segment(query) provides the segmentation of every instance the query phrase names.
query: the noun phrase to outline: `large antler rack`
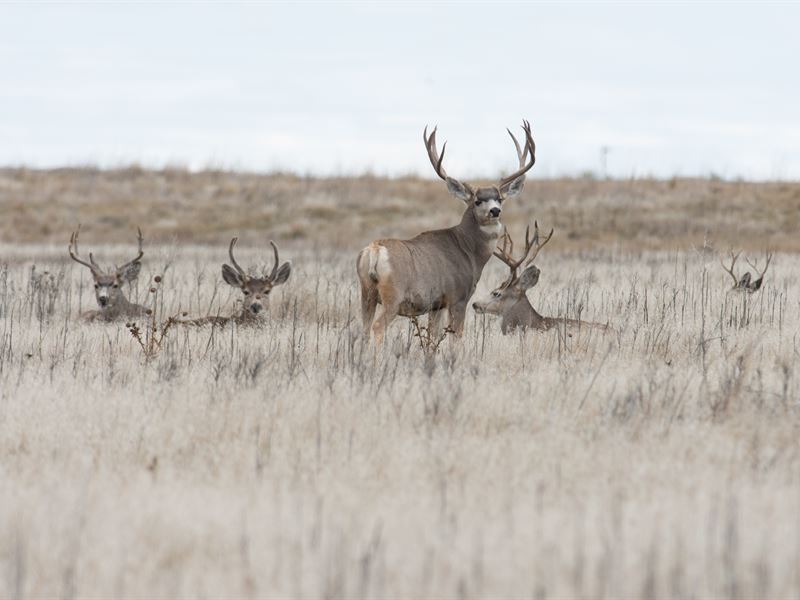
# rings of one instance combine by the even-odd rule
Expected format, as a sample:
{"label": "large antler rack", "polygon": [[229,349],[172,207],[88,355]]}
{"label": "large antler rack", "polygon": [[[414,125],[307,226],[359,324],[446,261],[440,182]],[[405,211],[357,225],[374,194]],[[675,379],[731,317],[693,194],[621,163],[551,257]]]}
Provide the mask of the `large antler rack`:
{"label": "large antler rack", "polygon": [[555,232],[553,228],[542,242],[540,239],[540,234],[538,225],[538,221],[535,221],[534,228],[534,233],[531,238],[529,224],[526,228],[525,241],[525,249],[520,259],[513,258],[514,250],[514,243],[506,227],[497,247],[493,254],[508,266],[510,270],[509,278],[506,283],[507,286],[512,283],[517,279],[519,270],[522,265],[526,266],[533,263],[541,249],[549,242]]}
{"label": "large antler rack", "polygon": [[723,268],[731,277],[733,281],[732,291],[744,291],[751,293],[758,291],[761,287],[766,273],[773,257],[772,252],[767,252],[765,266],[762,272],[758,266],[746,258],[746,262],[753,268],[757,275],[755,281],[749,271],[744,274],[741,278],[737,277],[734,271],[735,265],[741,253],[731,251],[729,254],[731,262],[730,266],[726,266],[722,258],[720,259],[720,263]]}

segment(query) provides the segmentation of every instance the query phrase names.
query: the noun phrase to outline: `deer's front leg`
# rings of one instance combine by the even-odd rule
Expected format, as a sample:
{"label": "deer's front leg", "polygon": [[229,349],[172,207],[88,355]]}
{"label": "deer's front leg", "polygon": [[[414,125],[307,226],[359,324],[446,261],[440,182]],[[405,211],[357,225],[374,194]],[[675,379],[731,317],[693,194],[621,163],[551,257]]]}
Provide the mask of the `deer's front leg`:
{"label": "deer's front leg", "polygon": [[467,306],[467,302],[452,305],[449,309],[450,319],[449,328],[454,332],[457,337],[461,337],[463,333],[465,318]]}

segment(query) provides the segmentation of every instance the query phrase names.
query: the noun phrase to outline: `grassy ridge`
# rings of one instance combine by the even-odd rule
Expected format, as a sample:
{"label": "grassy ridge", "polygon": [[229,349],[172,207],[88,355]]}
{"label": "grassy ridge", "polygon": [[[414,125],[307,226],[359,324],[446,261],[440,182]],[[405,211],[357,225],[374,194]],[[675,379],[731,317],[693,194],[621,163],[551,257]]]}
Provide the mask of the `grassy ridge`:
{"label": "grassy ridge", "polygon": [[[217,171],[193,173],[176,169],[151,171],[133,167],[119,170],[63,169],[41,171],[7,168],[0,171],[0,234],[5,242],[62,243],[80,220],[95,241],[126,243],[135,225],[140,223],[150,241],[173,241],[216,244],[225,243],[231,236],[251,232],[328,247],[357,249],[375,237],[408,237],[426,229],[449,226],[457,221],[461,208],[458,201],[448,196],[441,181],[415,178],[386,179],[369,176],[346,178],[318,178],[279,174],[265,175]],[[529,179],[522,197],[508,204],[504,219],[514,231],[523,229],[526,221],[535,218],[557,230],[559,247],[576,250],[618,247],[628,250],[738,247],[753,251],[769,246],[778,251],[800,251],[800,183],[777,183],[728,182],[714,179],[632,180],[557,179],[541,180]]]}

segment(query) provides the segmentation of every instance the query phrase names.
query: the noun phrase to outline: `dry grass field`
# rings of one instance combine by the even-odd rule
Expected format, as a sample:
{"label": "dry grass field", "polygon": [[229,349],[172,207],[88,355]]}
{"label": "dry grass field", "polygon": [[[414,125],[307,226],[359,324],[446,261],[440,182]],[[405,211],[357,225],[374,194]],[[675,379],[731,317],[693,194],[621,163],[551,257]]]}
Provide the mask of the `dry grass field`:
{"label": "dry grass field", "polygon": [[[19,243],[64,243],[80,219],[87,228],[87,239],[126,243],[135,224],[141,225],[150,241],[223,244],[235,234],[267,232],[278,240],[299,240],[312,245],[349,251],[368,237],[410,237],[422,230],[452,225],[460,214],[460,205],[445,192],[441,180],[412,178],[389,179],[367,176],[355,178],[315,178],[281,174],[261,175],[220,171],[193,173],[178,169],[150,171],[134,167],[110,171],[82,168],[41,171],[25,169],[0,169],[0,240]],[[589,177],[581,179],[529,179],[521,198],[509,205],[503,220],[519,231],[534,217],[559,231],[558,245],[563,249],[619,248],[629,250],[654,250],[712,246],[725,250],[730,246],[762,251],[766,244],[779,250],[800,252],[800,183],[779,182],[771,183],[729,182],[716,179],[632,180],[596,180]]]}
{"label": "dry grass field", "polygon": [[[501,335],[498,320],[469,313],[464,339],[447,338],[435,355],[424,354],[405,319],[392,325],[385,350],[377,353],[361,338],[354,255],[371,238],[456,223],[461,209],[438,182],[423,180],[338,179],[128,170],[111,172],[82,170],[50,172],[4,170],[0,181],[0,597],[600,598],[661,597],[797,598],[800,594],[800,263],[796,236],[800,185],[711,181],[531,181],[521,201],[505,209],[515,235],[532,216],[557,234],[537,260],[542,280],[528,295],[541,313],[610,322],[614,332],[604,335],[594,330]],[[124,326],[80,323],[79,312],[96,307],[88,271],[65,256],[69,230],[83,221],[82,247],[107,263],[130,258],[137,222],[146,236],[143,273],[131,296],[154,306],[158,318],[233,312],[238,294],[222,283],[219,271],[231,233],[241,234],[239,261],[247,265],[269,263],[268,238],[274,238],[295,268],[288,284],[277,288],[263,329],[174,327],[148,356]],[[729,246],[778,250],[762,290],[754,295],[731,294],[717,254]],[[492,260],[477,293],[491,289],[505,273]],[[154,275],[164,275],[158,296],[147,291]]]}

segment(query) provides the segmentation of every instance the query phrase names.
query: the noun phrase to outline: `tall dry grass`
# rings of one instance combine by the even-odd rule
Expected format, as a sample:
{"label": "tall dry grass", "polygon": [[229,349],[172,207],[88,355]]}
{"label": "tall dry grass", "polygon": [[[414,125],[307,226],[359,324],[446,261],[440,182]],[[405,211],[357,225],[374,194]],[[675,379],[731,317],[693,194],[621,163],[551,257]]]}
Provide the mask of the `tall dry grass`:
{"label": "tall dry grass", "polygon": [[[174,329],[157,355],[148,361],[123,325],[82,325],[76,315],[94,304],[88,272],[66,259],[60,240],[57,246],[3,246],[0,285],[0,592],[3,597],[81,596],[372,597],[797,597],[800,593],[800,463],[798,355],[800,261],[796,255],[778,254],[762,291],[754,296],[727,295],[727,278],[711,252],[640,252],[617,250],[542,253],[542,280],[529,296],[541,313],[611,322],[615,333],[500,335],[498,322],[470,314],[463,340],[446,339],[433,359],[426,358],[405,319],[392,326],[386,350],[378,355],[361,339],[352,253],[299,243],[281,249],[295,263],[292,278],[277,290],[263,329]],[[157,315],[232,313],[237,295],[218,276],[226,247],[149,246],[135,300],[149,302],[148,277],[164,275]],[[502,278],[501,267],[492,263],[484,275],[479,294]],[[126,255],[127,246],[97,249],[109,261]],[[241,261],[269,260],[245,243]]]}

